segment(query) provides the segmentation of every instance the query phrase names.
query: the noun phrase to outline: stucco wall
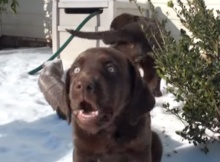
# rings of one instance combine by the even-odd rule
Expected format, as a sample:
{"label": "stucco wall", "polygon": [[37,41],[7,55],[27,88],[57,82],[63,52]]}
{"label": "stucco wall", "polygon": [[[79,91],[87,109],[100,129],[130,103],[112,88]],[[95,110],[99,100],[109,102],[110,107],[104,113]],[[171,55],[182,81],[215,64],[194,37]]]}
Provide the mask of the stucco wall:
{"label": "stucco wall", "polygon": [[[172,9],[168,7],[167,8],[167,4],[168,0],[151,0],[158,12],[160,17],[162,18],[167,17],[169,18],[169,23],[168,21],[167,27],[172,33],[175,38],[178,38],[179,29],[183,27],[179,21],[178,16],[177,18],[176,14],[173,9]],[[220,0],[205,0],[205,2],[208,8],[216,10],[220,10]],[[140,2],[147,2],[147,0],[137,0]],[[177,7],[177,5],[176,0],[173,0],[174,4],[175,6],[175,3]],[[186,2],[186,0],[182,0],[182,2]],[[167,12],[168,14],[168,15],[166,14]]]}
{"label": "stucco wall", "polygon": [[[1,16],[2,24],[0,24],[0,36],[3,35],[21,36],[28,37],[39,38],[43,38],[47,37],[51,35],[51,12],[52,0],[19,0],[19,4],[18,13],[15,15],[8,13],[10,14],[5,14]],[[161,17],[166,16],[167,11],[169,13],[168,17],[170,21],[168,25],[168,29],[171,30],[174,36],[178,36],[178,29],[182,27],[174,11],[168,7],[167,6],[167,1],[169,0],[152,0],[153,3],[155,7],[157,7],[158,12],[159,12]],[[205,0],[206,4],[207,4],[208,8],[220,9],[220,0]],[[138,2],[147,2],[147,0],[138,0]]]}
{"label": "stucco wall", "polygon": [[13,13],[3,14],[1,17],[1,21],[2,21],[0,29],[1,29],[1,34],[3,35],[20,36],[27,37],[40,38],[44,38],[49,34],[50,36],[51,28],[51,10],[52,0],[18,0],[19,5],[18,10],[16,15],[12,14]]}

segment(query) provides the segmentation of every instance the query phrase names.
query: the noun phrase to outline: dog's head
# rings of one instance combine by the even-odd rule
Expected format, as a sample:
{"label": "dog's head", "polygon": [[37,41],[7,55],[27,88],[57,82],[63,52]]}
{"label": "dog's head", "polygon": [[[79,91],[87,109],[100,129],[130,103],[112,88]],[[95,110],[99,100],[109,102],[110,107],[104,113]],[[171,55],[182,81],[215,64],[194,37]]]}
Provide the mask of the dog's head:
{"label": "dog's head", "polygon": [[110,29],[113,30],[117,30],[131,23],[137,22],[141,20],[141,19],[145,19],[146,18],[138,15],[135,15],[127,13],[123,13],[115,17],[112,21],[110,25]]}
{"label": "dog's head", "polygon": [[128,122],[135,123],[139,118],[152,109],[155,103],[154,98],[147,87],[143,83],[138,71],[130,60],[123,54],[112,48],[91,48],[79,55],[67,73],[66,89],[68,94],[70,111],[72,117],[72,121],[76,123],[79,127],[87,132],[94,134],[95,133],[102,129],[108,128],[122,112],[127,111]]}

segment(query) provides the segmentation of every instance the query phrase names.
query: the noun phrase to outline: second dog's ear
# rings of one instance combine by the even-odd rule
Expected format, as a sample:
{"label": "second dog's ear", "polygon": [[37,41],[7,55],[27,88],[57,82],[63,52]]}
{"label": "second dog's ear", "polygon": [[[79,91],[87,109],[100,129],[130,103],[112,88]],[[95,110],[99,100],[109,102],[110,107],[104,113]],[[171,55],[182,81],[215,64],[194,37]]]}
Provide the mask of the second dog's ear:
{"label": "second dog's ear", "polygon": [[67,29],[65,30],[74,36],[81,38],[88,39],[97,40],[101,40],[106,44],[114,44],[120,42],[128,43],[136,41],[141,37],[144,37],[141,39],[146,39],[139,23],[140,22],[134,22],[136,23],[131,23],[120,28],[116,30],[112,30],[95,32],[85,32]]}
{"label": "second dog's ear", "polygon": [[153,95],[148,87],[143,81],[137,68],[129,60],[128,65],[129,63],[130,82],[131,96],[131,100],[126,109],[127,109],[127,114],[128,120],[132,125],[136,124],[141,117],[152,110],[155,104],[155,99]]}
{"label": "second dog's ear", "polygon": [[118,35],[118,31],[114,30],[103,31],[93,32],[88,32],[72,30],[66,29],[66,31],[74,36],[81,38],[93,40],[101,40],[106,44],[108,45],[116,43],[118,39],[123,39],[123,37],[119,37]]}

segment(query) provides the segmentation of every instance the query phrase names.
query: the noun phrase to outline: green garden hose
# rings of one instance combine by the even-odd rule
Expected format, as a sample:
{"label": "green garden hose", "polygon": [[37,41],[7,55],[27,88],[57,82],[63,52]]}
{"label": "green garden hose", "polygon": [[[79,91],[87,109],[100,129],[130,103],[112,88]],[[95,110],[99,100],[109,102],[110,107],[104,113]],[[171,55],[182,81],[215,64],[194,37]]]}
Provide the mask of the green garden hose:
{"label": "green garden hose", "polygon": [[[71,35],[58,50],[46,61],[49,61],[55,59],[66,47],[71,41],[74,37],[74,35]],[[94,12],[84,19],[76,29],[76,31],[82,30],[80,29],[93,17],[101,13],[101,11],[97,11],[95,12]],[[43,64],[41,64],[41,65],[34,69],[28,72],[28,74],[32,75],[36,73],[42,69]]]}

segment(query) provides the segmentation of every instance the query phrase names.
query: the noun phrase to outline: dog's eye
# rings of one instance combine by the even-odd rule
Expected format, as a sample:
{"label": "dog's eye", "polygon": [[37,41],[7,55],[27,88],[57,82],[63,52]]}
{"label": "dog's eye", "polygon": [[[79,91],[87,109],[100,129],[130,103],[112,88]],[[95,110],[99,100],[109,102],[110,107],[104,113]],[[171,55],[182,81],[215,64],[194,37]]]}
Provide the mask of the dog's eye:
{"label": "dog's eye", "polygon": [[80,68],[79,67],[75,67],[74,70],[75,75],[76,74],[80,72]]}
{"label": "dog's eye", "polygon": [[112,73],[114,73],[116,69],[115,68],[113,65],[107,65],[107,70]]}

